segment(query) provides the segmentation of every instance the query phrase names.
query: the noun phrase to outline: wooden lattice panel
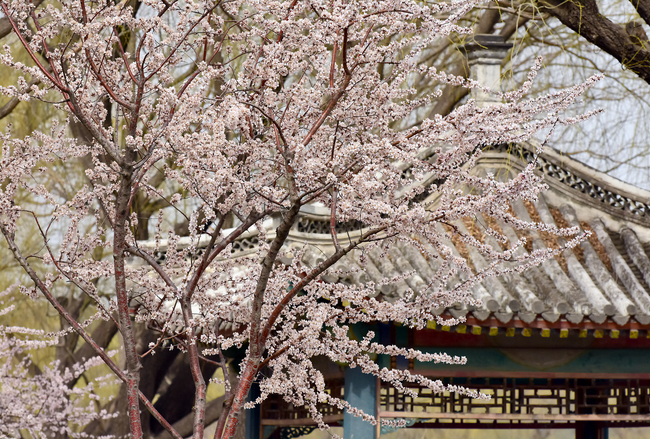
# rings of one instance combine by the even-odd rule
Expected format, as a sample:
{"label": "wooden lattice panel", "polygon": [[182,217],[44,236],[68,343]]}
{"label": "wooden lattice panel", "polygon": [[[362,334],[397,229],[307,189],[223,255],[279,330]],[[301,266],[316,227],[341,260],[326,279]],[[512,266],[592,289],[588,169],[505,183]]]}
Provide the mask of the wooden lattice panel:
{"label": "wooden lattice panel", "polygon": [[[275,421],[284,421],[277,424],[287,424],[289,423],[297,425],[303,424],[305,425],[314,424],[306,407],[297,407],[283,399],[278,395],[271,395],[261,406],[261,413],[263,424],[273,425]],[[343,399],[344,378],[334,378],[326,381],[326,391],[332,396]],[[333,421],[337,421],[343,418],[343,411],[335,407],[325,404],[319,404],[319,411],[325,418]],[[287,421],[297,421],[295,422],[285,422]]]}
{"label": "wooden lattice panel", "polygon": [[[472,423],[477,427],[493,428],[498,423],[534,426],[539,423],[564,424],[587,420],[593,420],[624,424],[650,424],[650,380],[632,379],[568,379],[526,378],[440,378],[446,384],[469,388],[491,396],[490,400],[476,399],[454,392],[435,393],[428,389],[413,385],[410,389],[418,393],[413,397],[389,385],[382,384],[379,390],[379,416],[383,419],[399,418],[414,421],[414,426],[422,428],[444,422]],[[277,396],[272,396],[261,405],[261,421],[263,425],[289,426],[304,426],[315,425],[305,407],[297,407]],[[319,405],[326,422],[339,423],[343,418],[343,411],[327,405]],[[343,398],[344,378],[326,380],[327,391],[334,396]]]}
{"label": "wooden lattice panel", "polygon": [[410,387],[417,392],[417,397],[411,397],[404,392],[387,385],[382,385],[380,393],[380,412],[382,417],[422,418],[493,419],[574,420],[597,418],[601,420],[641,420],[650,419],[650,381],[634,379],[565,379],[491,378],[487,379],[467,378],[448,378],[443,380],[447,384],[471,388],[492,397],[488,400],[476,399],[454,392],[435,393],[428,389],[419,387]]}

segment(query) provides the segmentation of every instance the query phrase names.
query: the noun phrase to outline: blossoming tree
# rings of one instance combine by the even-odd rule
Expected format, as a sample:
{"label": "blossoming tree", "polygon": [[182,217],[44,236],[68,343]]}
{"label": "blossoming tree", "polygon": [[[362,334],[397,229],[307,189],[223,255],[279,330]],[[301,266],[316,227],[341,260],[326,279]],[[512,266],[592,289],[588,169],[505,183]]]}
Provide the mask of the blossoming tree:
{"label": "blossoming tree", "polygon": [[[471,33],[455,22],[476,4],[471,0],[432,3],[403,0],[298,1],[218,0],[151,0],[121,3],[69,0],[43,6],[27,0],[0,0],[0,6],[18,40],[17,49],[28,55],[30,63],[17,62],[10,46],[5,44],[0,61],[23,75],[15,85],[0,89],[4,95],[17,100],[42,100],[60,109],[68,117],[25,138],[15,138],[9,130],[1,134],[0,230],[13,256],[33,283],[19,288],[28,296],[45,298],[65,322],[60,333],[41,335],[46,345],[74,333],[87,356],[99,358],[83,365],[54,365],[32,379],[24,350],[35,345],[15,338],[20,328],[0,331],[5,371],[0,379],[3,393],[8,379],[30,380],[24,388],[41,395],[50,389],[67,409],[38,411],[34,402],[16,393],[10,394],[30,416],[28,427],[14,419],[14,427],[47,433],[57,415],[57,432],[74,433],[71,416],[82,424],[113,414],[79,405],[94,391],[69,384],[99,360],[123,383],[131,436],[143,437],[140,404],[175,438],[182,437],[139,385],[149,358],[167,342],[188,357],[193,386],[193,438],[203,438],[206,419],[206,381],[201,364],[235,345],[246,348],[237,383],[227,390],[215,434],[217,438],[233,438],[243,409],[276,392],[308,410],[322,428],[326,427],[316,405],[330,403],[374,423],[373,417],[328,394],[312,358],[323,355],[391,383],[416,382],[441,392],[441,384],[408,372],[379,368],[371,354],[401,355],[421,361],[458,362],[463,360],[375,343],[371,333],[361,341],[348,337],[348,326],[358,322],[395,321],[419,328],[438,318],[432,311],[442,305],[471,300],[468,291],[473,283],[504,270],[523,269],[553,254],[548,249],[517,256],[516,247],[500,252],[464,234],[460,238],[493,262],[487,270],[473,273],[464,259],[453,256],[438,225],[482,213],[523,229],[546,227],[520,221],[508,213],[507,202],[514,197],[534,199],[543,186],[532,165],[507,182],[472,172],[483,145],[524,141],[539,130],[574,121],[559,116],[595,79],[574,88],[531,100],[522,100],[529,84],[502,96],[505,104],[482,108],[470,101],[445,117],[433,118],[406,130],[395,129],[401,120],[436,101],[437,93],[417,98],[409,85],[416,76],[472,88],[480,85],[418,63],[431,43],[452,33]],[[340,259],[354,252],[363,264],[364,253],[375,246],[384,250],[398,240],[415,246],[428,258],[440,258],[441,265],[433,280],[416,294],[390,302],[374,299],[375,283],[352,286],[322,281]],[[331,208],[332,251],[313,264],[304,263],[301,250],[288,250],[284,244],[303,207],[316,202]],[[188,219],[188,238],[154,225],[156,247],[167,234],[165,261],[138,241],[138,199],[173,207]],[[71,161],[83,164],[87,181],[66,200],[49,190],[43,169]],[[107,335],[87,329],[92,321],[110,322],[121,334],[124,369],[105,351]],[[255,227],[261,238],[254,254],[232,259],[230,249],[236,240]],[[26,253],[16,232],[26,221],[36,226],[43,247],[35,253]],[[84,323],[69,305],[76,296],[90,301],[97,312]],[[361,233],[343,238],[335,233],[335,224],[354,220],[364,225]],[[142,323],[158,331],[157,339],[143,348],[133,327]],[[20,192],[42,201],[37,212],[15,200]],[[261,397],[246,402],[253,381],[260,380]],[[55,293],[62,283],[74,291],[66,300]],[[458,271],[470,275],[466,282],[448,283]],[[233,323],[229,332],[219,332],[220,322]],[[545,228],[570,237],[577,231]],[[424,202],[420,196],[425,189],[433,194]],[[111,257],[95,257],[105,249]],[[47,385],[57,380],[69,386]]]}

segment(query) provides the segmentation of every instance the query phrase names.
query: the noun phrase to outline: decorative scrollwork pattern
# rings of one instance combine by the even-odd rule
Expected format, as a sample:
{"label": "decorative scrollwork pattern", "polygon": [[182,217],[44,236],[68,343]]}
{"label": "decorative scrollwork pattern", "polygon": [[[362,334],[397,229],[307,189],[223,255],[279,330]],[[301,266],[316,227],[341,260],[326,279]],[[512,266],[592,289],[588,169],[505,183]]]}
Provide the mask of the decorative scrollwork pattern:
{"label": "decorative scrollwork pattern", "polygon": [[[259,236],[253,236],[245,238],[236,240],[232,245],[231,250],[231,254],[235,255],[238,253],[253,249],[257,247],[259,243]],[[154,255],[156,262],[160,264],[164,263],[166,256],[166,250],[158,250]],[[199,247],[194,254],[194,257],[199,257],[203,254],[205,247]]]}
{"label": "decorative scrollwork pattern", "polygon": [[280,433],[279,435],[280,439],[292,439],[301,437],[309,434],[314,431],[318,427],[312,426],[295,426],[291,427],[286,427],[280,428]]}
{"label": "decorative scrollwork pattern", "polygon": [[[304,218],[300,218],[296,226],[297,231],[302,233],[321,234],[330,234],[330,224],[329,220],[312,219]],[[337,223],[335,227],[337,234],[349,232],[362,229],[363,227],[363,223],[356,220],[352,220],[342,223]]]}
{"label": "decorative scrollwork pattern", "polygon": [[[635,216],[646,219],[650,218],[650,204],[621,195],[606,188],[600,185],[589,181],[577,175],[572,171],[552,162],[546,158],[541,156],[537,156],[537,169],[545,175],[558,181],[569,187],[582,193],[610,207]],[[518,145],[512,145],[502,144],[491,148],[491,150],[501,152],[506,152],[512,155],[521,157],[525,161],[529,163],[533,162],[536,158],[534,153]]]}

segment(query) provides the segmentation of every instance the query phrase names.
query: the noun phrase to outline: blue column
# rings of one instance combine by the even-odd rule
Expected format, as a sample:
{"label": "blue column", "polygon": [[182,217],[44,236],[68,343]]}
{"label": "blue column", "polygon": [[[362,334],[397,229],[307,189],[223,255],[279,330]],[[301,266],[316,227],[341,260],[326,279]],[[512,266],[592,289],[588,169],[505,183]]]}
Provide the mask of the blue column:
{"label": "blue column", "polygon": [[[362,373],[359,367],[345,369],[345,377],[344,394],[345,400],[353,406],[362,410],[366,413],[376,416],[377,380],[375,376]],[[352,416],[346,412],[344,415],[343,428],[344,426],[344,439],[376,439],[376,427],[360,418]]]}
{"label": "blue column", "polygon": [[[260,419],[261,413],[259,404],[254,407],[254,408],[246,410],[244,425],[245,423],[245,439],[260,439]],[[248,401],[252,401],[260,396],[259,384],[255,381],[251,386],[248,396]]]}

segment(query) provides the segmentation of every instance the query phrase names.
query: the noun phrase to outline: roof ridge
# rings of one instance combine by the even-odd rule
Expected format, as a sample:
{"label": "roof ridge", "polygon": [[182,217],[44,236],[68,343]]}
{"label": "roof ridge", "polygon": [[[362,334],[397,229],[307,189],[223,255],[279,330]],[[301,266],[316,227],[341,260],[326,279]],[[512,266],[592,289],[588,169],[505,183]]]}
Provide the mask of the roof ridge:
{"label": "roof ridge", "polygon": [[536,152],[541,147],[535,142],[528,142],[524,144],[503,144],[495,145],[486,149],[485,153],[504,153],[517,160],[509,160],[508,166],[516,165],[516,161],[522,162],[520,167],[537,160],[537,170],[545,176],[545,182],[553,189],[558,190],[571,198],[593,206],[614,216],[646,226],[650,225],[650,192],[619,180],[593,168],[560,152],[549,147],[545,147],[541,153]]}

